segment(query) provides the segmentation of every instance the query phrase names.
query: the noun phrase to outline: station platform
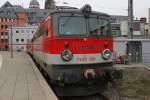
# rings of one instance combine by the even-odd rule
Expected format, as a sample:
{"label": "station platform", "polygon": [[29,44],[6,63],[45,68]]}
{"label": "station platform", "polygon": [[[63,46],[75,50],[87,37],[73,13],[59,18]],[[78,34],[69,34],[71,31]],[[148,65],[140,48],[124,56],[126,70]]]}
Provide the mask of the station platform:
{"label": "station platform", "polygon": [[58,100],[58,99],[55,95],[52,90],[48,85],[43,77],[37,68],[32,60],[27,53],[23,52],[14,52],[14,57],[12,58],[11,59],[10,52],[0,51],[0,100]]}
{"label": "station platform", "polygon": [[115,64],[114,67],[129,68],[133,68],[134,67],[136,68],[141,67],[145,67],[143,68],[149,67],[143,64]]}

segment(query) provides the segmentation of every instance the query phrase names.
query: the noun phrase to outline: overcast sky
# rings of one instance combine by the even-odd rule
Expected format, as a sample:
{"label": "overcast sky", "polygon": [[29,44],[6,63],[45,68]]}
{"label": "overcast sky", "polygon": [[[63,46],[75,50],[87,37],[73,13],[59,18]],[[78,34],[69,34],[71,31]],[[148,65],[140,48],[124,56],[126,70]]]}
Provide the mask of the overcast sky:
{"label": "overcast sky", "polygon": [[[55,0],[57,5],[73,6],[76,7],[80,8],[81,7],[85,4],[87,4],[87,3],[91,5],[93,10],[104,12],[113,15],[111,14],[116,15],[127,15],[128,1],[129,0]],[[150,8],[150,0],[134,0],[134,14],[135,18],[138,17],[138,18],[141,17],[148,17],[148,8]],[[0,0],[0,6],[4,4],[7,1],[8,1],[13,4],[17,4],[21,5],[26,8],[30,7],[29,6],[30,0],[4,0]],[[45,0],[38,0],[40,3],[41,8],[45,8],[44,7]],[[63,4],[63,2],[67,2],[69,4]]]}

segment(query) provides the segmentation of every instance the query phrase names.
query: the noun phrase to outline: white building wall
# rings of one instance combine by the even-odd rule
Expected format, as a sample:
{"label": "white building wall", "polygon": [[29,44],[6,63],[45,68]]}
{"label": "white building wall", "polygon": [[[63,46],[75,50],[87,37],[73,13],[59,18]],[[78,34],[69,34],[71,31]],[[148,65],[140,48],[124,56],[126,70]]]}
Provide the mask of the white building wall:
{"label": "white building wall", "polygon": [[146,41],[143,41],[142,44],[142,60],[143,64],[148,65],[150,65],[150,40]]}
{"label": "white building wall", "polygon": [[122,21],[121,24],[121,35],[125,36],[128,35],[128,21]]}
{"label": "white building wall", "polygon": [[149,65],[150,65],[150,39],[132,39],[118,38],[119,39],[114,39],[114,51],[117,59],[118,57],[126,54],[127,45],[126,45],[128,41],[141,41],[142,43],[142,64]]}
{"label": "white building wall", "polygon": [[137,36],[141,35],[141,32],[139,31],[133,31],[133,35]]}
{"label": "white building wall", "polygon": [[[145,23],[140,23],[140,27],[139,31],[133,31],[133,35],[138,36],[140,36],[145,34],[145,30],[148,29],[150,32],[149,28],[149,25],[145,25]],[[122,21],[121,24],[121,35],[123,36],[127,36],[128,34],[128,21]],[[148,34],[150,34],[149,32]]]}
{"label": "white building wall", "polygon": [[[13,50],[15,51],[19,51],[17,50],[22,51],[26,51],[26,46],[28,42],[29,41],[33,38],[33,34],[34,35],[36,31],[38,26],[25,26],[23,27],[12,27],[12,38]],[[9,38],[10,36],[9,40],[11,45],[11,29],[9,32]]]}
{"label": "white building wall", "polygon": [[126,54],[127,45],[127,41],[119,40],[115,39],[114,42],[114,49],[115,57],[118,58],[120,56],[122,56]]}
{"label": "white building wall", "polygon": [[150,34],[150,9],[149,7],[148,14],[149,14],[148,17],[149,21],[148,25],[149,29],[148,27],[149,33],[147,34]]}
{"label": "white building wall", "polygon": [[149,27],[148,25],[145,25],[145,30],[150,28]]}

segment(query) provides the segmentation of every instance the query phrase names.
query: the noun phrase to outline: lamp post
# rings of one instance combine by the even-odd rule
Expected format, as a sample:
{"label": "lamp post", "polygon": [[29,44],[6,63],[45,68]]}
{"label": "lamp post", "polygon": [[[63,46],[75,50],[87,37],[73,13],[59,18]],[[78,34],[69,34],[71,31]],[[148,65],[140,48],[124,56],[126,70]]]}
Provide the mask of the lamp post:
{"label": "lamp post", "polygon": [[12,59],[13,57],[13,37],[12,28],[12,24],[10,27],[10,53]]}
{"label": "lamp post", "polygon": [[128,33],[128,37],[132,39],[133,39],[133,18],[134,20],[133,11],[133,0],[128,0],[128,31],[129,29]]}

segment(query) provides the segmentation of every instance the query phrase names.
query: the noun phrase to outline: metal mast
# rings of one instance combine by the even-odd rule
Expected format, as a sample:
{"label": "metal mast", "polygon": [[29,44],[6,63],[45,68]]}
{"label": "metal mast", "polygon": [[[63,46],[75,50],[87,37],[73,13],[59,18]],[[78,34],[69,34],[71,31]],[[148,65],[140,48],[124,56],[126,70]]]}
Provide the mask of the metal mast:
{"label": "metal mast", "polygon": [[53,0],[46,0],[45,3],[45,9],[55,9],[55,1]]}
{"label": "metal mast", "polygon": [[133,37],[133,22],[134,18],[133,13],[133,0],[128,0],[128,37],[132,39]]}

